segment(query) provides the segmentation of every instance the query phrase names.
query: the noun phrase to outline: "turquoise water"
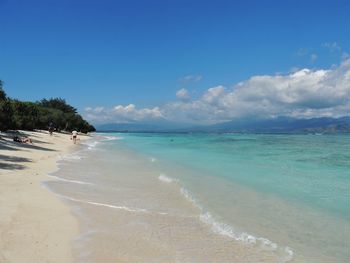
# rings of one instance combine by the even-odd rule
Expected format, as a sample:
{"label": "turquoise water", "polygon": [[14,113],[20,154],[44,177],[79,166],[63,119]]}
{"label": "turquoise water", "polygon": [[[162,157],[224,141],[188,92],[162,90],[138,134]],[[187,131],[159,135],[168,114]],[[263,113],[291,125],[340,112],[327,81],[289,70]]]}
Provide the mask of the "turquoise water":
{"label": "turquoise water", "polygon": [[[261,236],[286,247],[290,247],[307,262],[322,262],[315,258],[320,258],[324,261],[345,262],[350,258],[348,250],[350,234],[350,135],[275,135],[231,134],[172,134],[150,133],[115,133],[107,136],[121,136],[122,140],[110,141],[105,147],[110,149],[114,147],[131,149],[148,157],[164,172],[164,176],[176,180],[191,193],[191,195],[204,210],[209,212],[222,222],[254,235]],[[183,170],[174,167],[182,167]]]}
{"label": "turquoise water", "polygon": [[196,169],[206,170],[210,174],[224,178],[257,190],[274,194],[282,198],[308,205],[350,220],[350,136],[336,135],[324,135],[320,136],[308,135],[275,135],[195,134],[118,134],[126,139],[122,142],[132,148],[160,159],[165,159],[187,165]]}

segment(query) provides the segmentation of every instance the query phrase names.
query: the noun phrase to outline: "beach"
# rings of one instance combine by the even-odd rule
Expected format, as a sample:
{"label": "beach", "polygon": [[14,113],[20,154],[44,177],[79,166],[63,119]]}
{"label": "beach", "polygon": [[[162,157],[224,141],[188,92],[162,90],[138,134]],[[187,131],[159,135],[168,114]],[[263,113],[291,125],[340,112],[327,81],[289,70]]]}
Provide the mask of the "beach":
{"label": "beach", "polygon": [[1,16],[0,69],[0,263],[287,263],[350,263],[350,30],[349,24],[350,0],[314,1],[128,1],[0,1]]}
{"label": "beach", "polygon": [[6,141],[1,144],[1,221],[0,262],[75,262],[79,263],[114,262],[268,262],[347,262],[349,255],[347,246],[350,235],[348,197],[344,194],[348,186],[347,168],[349,164],[348,154],[344,151],[350,144],[350,138],[346,136],[272,135],[240,134],[205,134],[119,133],[97,134],[75,146],[69,139],[69,135],[55,134],[52,138],[45,132],[25,132],[33,141],[33,145],[15,143]]}
{"label": "beach", "polygon": [[[1,133],[0,150],[0,231],[1,235],[0,244],[0,263],[15,262],[72,262],[72,242],[79,230],[78,220],[71,214],[71,209],[60,200],[51,192],[42,185],[42,181],[54,180],[47,175],[57,169],[57,160],[63,156],[78,149],[81,145],[73,145],[69,134],[54,133],[52,137],[46,131],[35,132],[21,131],[19,135],[33,139],[33,144],[17,143],[12,141],[12,135],[7,133]],[[82,141],[85,138],[81,136]]]}
{"label": "beach", "polygon": [[[203,222],[210,220],[196,204],[190,200],[190,195],[180,188],[178,184],[165,176],[160,176],[159,172],[154,166],[156,161],[123,148],[111,151],[104,149],[115,144],[113,138],[95,137],[85,149],[74,154],[71,158],[60,161],[59,170],[51,175],[60,179],[47,182],[47,187],[57,194],[71,206],[80,223],[80,232],[74,244],[73,252],[74,262],[230,262],[283,262],[290,256],[283,251],[276,253],[260,240],[252,241],[248,235],[233,237],[229,232],[222,234],[225,230],[215,229],[215,222]],[[185,170],[173,169],[178,173],[185,173]]]}
{"label": "beach", "polygon": [[346,136],[227,134],[127,133],[107,133],[93,137],[82,150],[59,162],[59,170],[51,175],[58,179],[44,184],[72,207],[73,213],[79,220],[80,232],[73,245],[73,256],[75,262],[250,262],[347,262],[349,255],[347,246],[350,235],[348,200],[346,192],[349,183],[347,175],[348,155],[345,150],[350,143],[350,138]]}

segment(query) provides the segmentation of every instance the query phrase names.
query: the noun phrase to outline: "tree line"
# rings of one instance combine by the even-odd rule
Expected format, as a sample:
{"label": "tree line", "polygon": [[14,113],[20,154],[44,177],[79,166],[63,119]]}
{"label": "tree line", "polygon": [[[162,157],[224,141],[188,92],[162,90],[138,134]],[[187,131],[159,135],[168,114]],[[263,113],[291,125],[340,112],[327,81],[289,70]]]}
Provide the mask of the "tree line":
{"label": "tree line", "polygon": [[8,98],[3,88],[3,81],[0,80],[0,131],[15,130],[21,129],[22,130],[47,129],[51,125],[58,131],[71,131],[76,130],[83,133],[95,131],[95,128],[85,120],[78,114],[76,109],[67,103],[64,99],[60,98],[42,99],[41,101],[33,102],[20,101],[16,99]]}

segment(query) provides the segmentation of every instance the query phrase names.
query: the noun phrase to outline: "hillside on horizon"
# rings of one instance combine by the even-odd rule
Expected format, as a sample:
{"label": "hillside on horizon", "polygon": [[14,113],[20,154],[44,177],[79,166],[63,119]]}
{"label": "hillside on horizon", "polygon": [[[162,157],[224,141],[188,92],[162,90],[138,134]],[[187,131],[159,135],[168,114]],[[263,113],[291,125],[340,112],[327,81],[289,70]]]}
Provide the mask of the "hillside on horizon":
{"label": "hillside on horizon", "polygon": [[164,123],[157,122],[133,123],[109,123],[96,126],[97,131],[104,132],[114,131],[127,132],[232,132],[255,133],[346,133],[350,132],[350,117],[332,118],[328,117],[304,119],[299,119],[287,117],[279,117],[272,119],[254,120],[240,119],[212,125],[197,125],[197,126],[185,124],[168,122]]}

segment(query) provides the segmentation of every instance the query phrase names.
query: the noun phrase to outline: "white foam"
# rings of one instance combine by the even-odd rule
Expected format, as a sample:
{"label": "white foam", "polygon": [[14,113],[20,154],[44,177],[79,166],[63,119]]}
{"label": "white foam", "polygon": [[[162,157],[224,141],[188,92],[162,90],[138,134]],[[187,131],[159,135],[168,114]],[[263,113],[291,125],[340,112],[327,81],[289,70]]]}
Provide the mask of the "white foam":
{"label": "white foam", "polygon": [[91,150],[96,147],[96,145],[100,142],[96,141],[91,142],[87,143],[89,151],[90,150]]}
{"label": "white foam", "polygon": [[60,195],[61,197],[66,199],[69,200],[76,202],[84,203],[93,205],[98,206],[106,207],[116,209],[122,210],[130,212],[146,213],[149,212],[145,209],[139,208],[132,208],[124,206],[119,206],[108,204],[101,203],[89,201],[83,200],[78,199],[61,195]]}
{"label": "white foam", "polygon": [[83,144],[87,145],[89,150],[91,150],[97,146],[97,144],[98,144],[102,141],[106,141],[119,140],[123,139],[122,137],[110,136],[103,136],[101,141],[101,138],[98,142],[98,140],[92,141],[90,140],[86,142],[83,142]]}
{"label": "white foam", "polygon": [[161,174],[158,178],[159,180],[166,183],[170,183],[177,182],[177,180],[175,179],[171,179],[173,178],[168,177],[164,174]]}
{"label": "white foam", "polygon": [[288,262],[292,260],[293,258],[294,253],[292,249],[289,247],[285,247],[284,252],[285,250],[286,255],[287,254],[283,260],[285,260],[282,262]]}
{"label": "white foam", "polygon": [[244,232],[240,232],[236,230],[231,226],[227,224],[216,221],[210,213],[208,212],[200,214],[200,220],[205,223],[211,225],[213,232],[226,236],[249,245],[255,245],[259,246],[262,250],[275,251],[284,254],[280,261],[284,263],[292,260],[294,252],[291,248],[287,247],[281,248],[275,243],[265,238],[261,237],[256,237],[250,234]]}
{"label": "white foam", "polygon": [[77,180],[71,180],[59,177],[52,175],[48,175],[51,177],[59,181],[63,181],[66,182],[79,184],[84,185],[94,185],[94,184],[87,182],[85,182]]}
{"label": "white foam", "polygon": [[165,212],[157,212],[157,214],[162,215],[169,215],[169,213]]}
{"label": "white foam", "polygon": [[152,157],[150,159],[151,162],[156,162],[158,160],[156,158]]}
{"label": "white foam", "polygon": [[76,154],[67,154],[65,155],[59,155],[59,160],[80,160],[83,158],[80,155]]}
{"label": "white foam", "polygon": [[125,139],[123,137],[115,136],[106,136],[102,137],[105,138],[102,140],[106,141],[119,140]]}
{"label": "white foam", "polygon": [[211,226],[213,232],[230,238],[244,243],[248,245],[258,245],[261,249],[271,251],[277,251],[283,253],[283,258],[281,258],[281,262],[285,263],[290,261],[293,257],[294,252],[291,248],[287,247],[281,248],[275,243],[265,238],[261,237],[256,237],[250,234],[236,230],[232,226],[225,223],[220,222],[214,219],[214,218],[209,212],[205,212],[203,208],[199,205],[191,193],[186,189],[182,187],[180,190],[182,195],[197,207],[200,209],[201,213],[199,218],[202,222]]}
{"label": "white foam", "polygon": [[186,189],[182,187],[180,190],[181,194],[188,200],[192,203],[202,211],[202,207],[198,204],[190,192]]}

